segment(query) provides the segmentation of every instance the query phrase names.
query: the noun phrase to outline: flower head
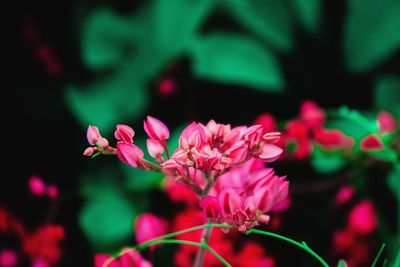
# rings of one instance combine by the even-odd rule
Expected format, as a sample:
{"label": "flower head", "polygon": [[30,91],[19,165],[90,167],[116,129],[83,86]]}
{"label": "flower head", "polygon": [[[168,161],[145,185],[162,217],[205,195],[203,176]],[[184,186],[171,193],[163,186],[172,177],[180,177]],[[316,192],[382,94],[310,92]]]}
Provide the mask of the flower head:
{"label": "flower head", "polygon": [[147,134],[149,137],[151,139],[162,142],[168,139],[170,135],[168,128],[164,123],[157,119],[153,117],[149,116],[147,116],[147,121],[144,121],[144,129]]}

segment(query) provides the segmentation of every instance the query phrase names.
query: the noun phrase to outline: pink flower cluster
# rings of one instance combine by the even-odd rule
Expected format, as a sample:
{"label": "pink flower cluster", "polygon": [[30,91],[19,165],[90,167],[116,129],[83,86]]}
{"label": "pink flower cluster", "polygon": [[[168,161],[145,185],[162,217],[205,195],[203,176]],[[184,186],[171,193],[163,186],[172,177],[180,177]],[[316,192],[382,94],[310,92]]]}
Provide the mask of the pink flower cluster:
{"label": "pink flower cluster", "polygon": [[241,164],[253,158],[259,158],[267,162],[273,161],[279,157],[282,152],[282,149],[272,144],[278,141],[280,137],[280,133],[274,132],[263,134],[263,130],[261,125],[256,125],[249,127],[241,126],[232,128],[231,125],[219,124],[212,120],[206,125],[194,122],[184,129],[179,140],[179,146],[174,152],[171,158],[163,163],[163,171],[167,176],[172,177],[177,181],[181,181],[190,185],[194,184],[199,185],[201,189],[214,181],[218,177],[233,167]]}
{"label": "pink flower cluster", "polygon": [[209,218],[220,223],[226,223],[237,226],[240,232],[244,232],[262,223],[268,224],[270,217],[266,213],[279,204],[288,196],[288,181],[284,181],[285,177],[278,177],[271,168],[266,168],[260,159],[252,159],[244,164],[231,170],[231,171],[221,176],[211,190],[209,195],[202,199],[201,206]]}

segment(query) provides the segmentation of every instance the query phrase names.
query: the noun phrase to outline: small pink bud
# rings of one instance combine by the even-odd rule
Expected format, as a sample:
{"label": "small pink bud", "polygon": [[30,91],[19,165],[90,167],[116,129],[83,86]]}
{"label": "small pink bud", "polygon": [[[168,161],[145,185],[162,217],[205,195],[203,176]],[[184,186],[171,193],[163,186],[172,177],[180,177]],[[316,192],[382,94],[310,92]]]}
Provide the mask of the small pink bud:
{"label": "small pink bud", "polygon": [[376,216],[374,204],[368,200],[364,200],[359,203],[353,207],[353,208],[350,212],[348,219],[348,225],[351,230],[356,233],[362,235],[367,235],[371,233],[376,230],[378,223],[377,217]]}
{"label": "small pink bud", "polygon": [[353,187],[349,185],[344,185],[346,186],[341,187],[337,193],[335,199],[336,204],[341,205],[345,204],[346,203],[353,197],[355,192]]}
{"label": "small pink bud", "polygon": [[120,160],[126,164],[127,164],[133,167],[137,167],[142,165],[141,162],[144,156],[143,152],[140,148],[133,144],[127,144],[123,142],[119,142],[117,145],[117,155]]}
{"label": "small pink bud", "polygon": [[114,133],[115,138],[120,141],[122,141],[126,143],[133,143],[133,138],[135,133],[133,129],[130,127],[126,125],[120,124],[118,124]]}
{"label": "small pink bud", "polygon": [[383,144],[379,137],[375,134],[369,134],[368,136],[364,137],[361,141],[361,150],[365,151],[378,150],[383,150],[384,148]]}
{"label": "small pink bud", "polygon": [[18,258],[16,253],[12,250],[8,249],[3,249],[5,250],[0,251],[0,266],[3,267],[12,267],[16,266],[18,262]]}
{"label": "small pink bud", "polygon": [[147,134],[150,138],[151,139],[158,141],[164,141],[169,138],[170,134],[168,129],[166,125],[164,123],[157,119],[153,117],[149,116],[147,116],[147,121],[144,121],[144,129]]}
{"label": "small pink bud", "polygon": [[377,117],[378,127],[381,134],[391,133],[395,131],[396,129],[396,121],[392,114],[386,111],[382,111],[380,112],[379,112]]}
{"label": "small pink bud", "polygon": [[29,188],[32,194],[38,196],[44,195],[46,192],[46,185],[41,178],[40,178],[36,176],[32,176],[29,180]]}
{"label": "small pink bud", "polygon": [[164,147],[158,141],[151,139],[147,139],[147,143],[146,141],[148,151],[151,157],[152,157],[158,160],[159,159],[161,159],[161,156],[164,152]]}
{"label": "small pink bud", "polygon": [[270,162],[274,161],[279,158],[283,151],[280,147],[270,144],[263,144],[260,149],[260,153],[259,158],[265,161],[266,162]]}
{"label": "small pink bud", "polygon": [[88,147],[88,149],[87,147],[83,153],[84,156],[92,156],[96,150],[94,147]]}
{"label": "small pink bud", "polygon": [[58,197],[58,188],[54,185],[49,185],[47,188],[47,195],[50,197],[48,198],[55,199]]}
{"label": "small pink bud", "polygon": [[150,213],[145,213],[140,215],[135,219],[134,224],[135,233],[137,242],[140,243],[147,241],[156,237],[163,236],[166,232],[166,226],[164,221],[158,217]]}
{"label": "small pink bud", "polygon": [[39,258],[39,259],[34,260],[32,267],[50,267],[50,265],[43,259]]}
{"label": "small pink bud", "polygon": [[93,126],[89,125],[87,131],[87,139],[89,143],[89,144],[93,146],[97,144],[100,138],[102,138],[99,132],[99,129],[95,126]]}

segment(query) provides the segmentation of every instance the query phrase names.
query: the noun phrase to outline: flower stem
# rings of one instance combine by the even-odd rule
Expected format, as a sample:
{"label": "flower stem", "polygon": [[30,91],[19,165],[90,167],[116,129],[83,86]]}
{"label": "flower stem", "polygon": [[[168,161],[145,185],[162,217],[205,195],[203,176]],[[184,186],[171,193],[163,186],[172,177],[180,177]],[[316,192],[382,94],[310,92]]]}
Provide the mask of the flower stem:
{"label": "flower stem", "polygon": [[328,263],[324,260],[315,252],[304,242],[301,243],[284,236],[279,235],[271,232],[254,229],[250,230],[246,232],[247,235],[252,234],[256,234],[268,236],[285,241],[302,249],[309,253],[311,255],[316,259],[325,267],[329,267]]}
{"label": "flower stem", "polygon": [[[193,267],[202,267],[204,263],[205,257],[205,248],[203,247],[201,247],[198,251],[196,255],[195,261],[193,265]],[[202,243],[207,244],[207,242],[209,242],[211,235],[212,228],[208,228],[204,229],[201,240],[202,240]]]}
{"label": "flower stem", "polygon": [[380,257],[386,245],[387,244],[383,243],[380,248],[371,266],[371,267],[375,267],[378,261],[378,260]]}

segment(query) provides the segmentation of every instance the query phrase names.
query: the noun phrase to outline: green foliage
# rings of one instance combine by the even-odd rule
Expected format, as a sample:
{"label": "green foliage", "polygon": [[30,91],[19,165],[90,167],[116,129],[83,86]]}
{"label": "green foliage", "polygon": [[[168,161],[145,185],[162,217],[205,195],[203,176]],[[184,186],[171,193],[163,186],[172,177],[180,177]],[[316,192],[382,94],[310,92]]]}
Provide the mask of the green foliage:
{"label": "green foliage", "polygon": [[194,60],[194,73],[201,78],[213,80],[224,83],[233,84],[238,84],[246,86],[251,86],[258,89],[278,92],[282,90],[284,85],[284,81],[280,73],[279,65],[274,55],[252,39],[244,36],[231,34],[217,33],[213,33],[198,40],[192,49]]}
{"label": "green foliage", "polygon": [[375,91],[375,105],[376,109],[381,110],[387,110],[391,112],[397,116],[400,116],[400,79],[397,77],[383,77],[376,82]]}
{"label": "green foliage", "polygon": [[277,0],[252,0],[242,1],[230,0],[228,2],[236,19],[245,27],[250,31],[258,35],[275,48],[282,51],[288,51],[292,46],[293,41],[292,38],[292,27],[288,11],[283,1]]}
{"label": "green foliage", "polygon": [[337,267],[347,267],[347,262],[346,264],[345,260],[341,260],[343,259],[339,260]]}
{"label": "green foliage", "polygon": [[314,149],[311,160],[311,164],[316,171],[323,174],[327,174],[339,171],[340,169],[346,165],[346,161],[341,154],[340,151],[334,151],[334,152],[322,150],[319,146],[314,146]]}
{"label": "green foliage", "polygon": [[387,180],[388,185],[391,190],[396,198],[397,198],[398,204],[399,206],[400,204],[400,163],[397,163],[392,169],[388,175]]}
{"label": "green foliage", "polygon": [[322,0],[291,0],[290,3],[292,5],[295,12],[298,18],[305,29],[310,32],[315,33],[319,30],[322,10]]}
{"label": "green foliage", "polygon": [[102,193],[91,197],[85,204],[79,216],[79,223],[82,229],[85,233],[96,250],[103,250],[117,245],[121,242],[126,240],[128,237],[133,235],[132,225],[133,219],[136,216],[137,212],[131,202],[114,188],[108,187],[97,190]]}
{"label": "green foliage", "polygon": [[400,1],[396,0],[384,0],[380,1],[372,0],[348,0],[348,12],[345,27],[344,49],[347,66],[350,71],[357,72],[367,71],[387,58],[400,46],[400,33],[399,29],[400,21]]}

